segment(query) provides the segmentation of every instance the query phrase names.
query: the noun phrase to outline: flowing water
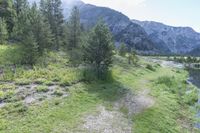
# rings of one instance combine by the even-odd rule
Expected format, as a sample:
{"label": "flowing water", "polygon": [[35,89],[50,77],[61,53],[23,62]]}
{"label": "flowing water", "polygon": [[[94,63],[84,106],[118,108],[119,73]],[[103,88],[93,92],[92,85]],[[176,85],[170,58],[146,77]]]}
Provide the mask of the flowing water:
{"label": "flowing water", "polygon": [[[193,69],[189,70],[190,78],[189,77],[190,82],[198,88],[199,88],[199,91],[200,92],[200,74],[200,70],[196,70]],[[199,120],[200,118],[200,110],[198,110],[197,117]],[[196,104],[200,105],[200,93],[199,92],[199,95],[198,103]],[[195,124],[196,127],[199,128],[200,128],[200,123]]]}
{"label": "flowing water", "polygon": [[190,77],[190,81],[193,82],[191,83],[200,89],[200,70],[196,70],[192,69],[194,70],[189,70]]}

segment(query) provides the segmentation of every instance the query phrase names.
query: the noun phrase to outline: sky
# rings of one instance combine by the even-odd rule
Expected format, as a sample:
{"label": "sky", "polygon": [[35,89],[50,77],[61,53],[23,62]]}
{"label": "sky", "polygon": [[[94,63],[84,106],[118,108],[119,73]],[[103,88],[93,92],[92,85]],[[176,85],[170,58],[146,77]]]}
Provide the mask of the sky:
{"label": "sky", "polygon": [[191,27],[198,32],[200,32],[200,0],[81,0],[86,3],[95,4],[93,5],[109,7],[116,10],[121,12],[126,15],[131,19],[135,19],[144,21],[144,20],[161,22],[168,25],[175,26],[187,26]]}

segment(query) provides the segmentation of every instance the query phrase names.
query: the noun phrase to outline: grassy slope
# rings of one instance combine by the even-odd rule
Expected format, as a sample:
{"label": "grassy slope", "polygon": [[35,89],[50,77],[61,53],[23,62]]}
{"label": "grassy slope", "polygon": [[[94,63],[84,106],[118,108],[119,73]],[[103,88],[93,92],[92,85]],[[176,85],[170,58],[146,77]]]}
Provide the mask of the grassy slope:
{"label": "grassy slope", "polygon": [[[188,103],[192,101],[184,92],[186,91],[186,87],[185,80],[187,76],[187,72],[183,70],[181,71],[174,70],[170,68],[163,68],[158,65],[153,64],[156,71],[151,71],[145,67],[147,63],[141,59],[140,64],[143,67],[128,65],[126,60],[120,57],[115,57],[115,62],[112,71],[112,75],[113,79],[112,82],[95,81],[86,83],[82,82],[73,85],[71,84],[84,78],[82,70],[68,67],[67,59],[61,54],[55,53],[51,53],[48,59],[47,67],[43,67],[40,65],[34,67],[34,69],[25,70],[24,67],[18,67],[15,75],[7,73],[9,76],[0,77],[3,80],[10,80],[19,83],[26,81],[28,84],[34,81],[40,80],[43,84],[56,81],[62,85],[72,85],[69,88],[69,96],[62,99],[58,97],[51,100],[45,101],[42,104],[25,107],[20,101],[16,102],[12,102],[7,106],[1,109],[0,110],[0,133],[36,133],[43,132],[41,133],[58,132],[77,132],[78,126],[81,122],[83,116],[94,111],[98,105],[102,104],[111,108],[112,102],[123,96],[127,89],[129,89],[136,93],[142,89],[147,88],[151,90],[151,94],[156,102],[154,106],[137,115],[132,117],[133,122],[134,132],[139,133],[145,133],[149,132],[154,133],[159,132],[166,133],[173,132],[171,133],[180,132],[189,132],[189,130],[185,128],[181,128],[182,123],[190,124],[192,115],[189,109]],[[165,77],[164,83],[160,77]],[[0,58],[0,62],[5,59]],[[5,50],[7,46],[3,46]],[[2,55],[1,51],[0,55]]]}

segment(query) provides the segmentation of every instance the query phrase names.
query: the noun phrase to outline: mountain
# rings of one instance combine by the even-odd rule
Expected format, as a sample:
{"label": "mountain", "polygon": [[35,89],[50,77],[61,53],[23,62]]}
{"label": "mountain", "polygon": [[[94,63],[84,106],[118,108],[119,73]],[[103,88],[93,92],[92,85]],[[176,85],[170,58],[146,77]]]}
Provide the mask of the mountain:
{"label": "mountain", "polygon": [[198,51],[197,48],[200,48],[200,33],[195,32],[192,28],[188,27],[174,27],[166,25],[161,23],[150,21],[144,21],[132,20],[133,23],[136,23],[143,27],[149,36],[150,40],[156,44],[156,42],[163,46],[164,47],[168,48],[172,53],[177,54],[192,54],[192,51]]}
{"label": "mountain", "polygon": [[83,4],[85,3],[80,4],[79,2],[78,8],[79,6],[81,23],[83,24],[86,29],[88,29],[94,26],[101,17],[105,22],[109,28],[113,35],[117,45],[118,44],[122,42],[123,42],[130,46],[134,48],[139,52],[144,53],[155,53],[162,52],[157,49],[153,43],[149,38],[148,35],[143,28],[139,25],[132,22],[128,17],[121,13],[112,9],[104,7],[100,7],[88,4]]}
{"label": "mountain", "polygon": [[200,56],[200,47],[198,47],[194,49],[188,53],[189,55],[196,56]]}
{"label": "mountain", "polygon": [[[77,6],[80,10],[80,16],[81,22],[85,29],[89,29],[93,27],[100,18],[102,18],[108,26],[112,33],[114,37],[117,47],[121,42],[125,43],[129,46],[135,48],[139,53],[150,54],[189,54],[194,53],[191,51],[195,51],[194,54],[198,53],[198,50],[194,50],[200,48],[200,33],[195,32],[192,28],[188,27],[174,27],[166,25],[161,23],[150,21],[146,21],[130,20],[128,17],[121,13],[112,9],[105,7],[101,7],[89,4],[85,4],[85,3],[79,0],[62,0],[63,4],[63,12],[66,19],[69,17],[71,10],[73,6]],[[28,1],[34,1],[30,0]]]}

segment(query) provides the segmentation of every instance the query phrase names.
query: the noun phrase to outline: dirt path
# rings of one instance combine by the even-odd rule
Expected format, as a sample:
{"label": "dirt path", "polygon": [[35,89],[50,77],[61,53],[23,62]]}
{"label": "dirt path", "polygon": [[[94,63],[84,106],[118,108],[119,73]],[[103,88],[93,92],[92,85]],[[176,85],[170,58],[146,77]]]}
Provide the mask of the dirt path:
{"label": "dirt path", "polygon": [[146,109],[151,107],[153,106],[155,102],[153,98],[150,96],[149,95],[150,90],[149,89],[145,89],[141,91],[136,95],[135,95],[131,92],[127,93],[127,95],[123,98],[119,100],[119,101],[115,103],[115,107],[119,108],[118,109],[122,108],[127,109],[128,112],[127,112],[129,116],[138,114],[139,113],[140,113]]}
{"label": "dirt path", "polygon": [[90,115],[84,118],[84,123],[82,126],[83,129],[88,133],[131,133],[132,131],[132,122],[126,118],[125,118],[124,114],[116,110],[117,111],[112,111],[106,110],[104,106],[100,106],[97,108],[98,112],[96,114]]}
{"label": "dirt path", "polygon": [[[148,89],[144,89],[136,95],[130,92],[127,93],[125,97],[122,98],[114,103],[114,107],[112,111],[111,110],[107,110],[104,106],[100,105],[102,106],[97,107],[97,113],[86,116],[83,121],[83,125],[80,127],[85,131],[83,132],[92,133],[132,133],[133,131],[132,126],[133,128],[134,121],[131,120],[131,116],[140,113],[146,109],[150,107],[155,103],[153,98],[149,96],[149,91]],[[127,114],[122,113],[121,109],[123,109],[127,110]]]}

